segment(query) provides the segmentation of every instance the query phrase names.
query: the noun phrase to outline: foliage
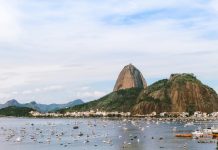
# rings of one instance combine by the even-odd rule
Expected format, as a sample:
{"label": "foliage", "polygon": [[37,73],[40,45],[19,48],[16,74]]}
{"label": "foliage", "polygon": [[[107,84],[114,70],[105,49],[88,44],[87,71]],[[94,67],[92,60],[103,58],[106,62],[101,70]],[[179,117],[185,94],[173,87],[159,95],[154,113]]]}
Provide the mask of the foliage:
{"label": "foliage", "polygon": [[174,81],[180,84],[180,85],[186,83],[186,82],[190,82],[195,83],[202,84],[201,81],[198,80],[194,74],[182,73],[184,74],[172,74],[171,76],[171,80],[169,81]]}
{"label": "foliage", "polygon": [[148,94],[144,94],[142,98],[141,96],[141,101],[151,102],[155,104],[156,104],[160,103],[160,99],[156,99],[152,97],[147,95]]}
{"label": "foliage", "polygon": [[148,87],[146,90],[148,94],[149,93],[159,90],[167,85],[168,79],[162,79],[164,80],[160,80],[156,82],[149,86]]}
{"label": "foliage", "polygon": [[33,111],[33,109],[24,107],[19,107],[11,106],[6,108],[0,109],[0,115],[3,116],[8,116],[23,117],[30,117],[30,116],[29,112],[32,111]]}
{"label": "foliage", "polygon": [[187,106],[187,110],[186,111],[190,114],[188,115],[193,115],[196,110],[195,104],[193,103],[192,103]]}
{"label": "foliage", "polygon": [[136,102],[136,100],[139,94],[143,89],[137,88],[133,88],[129,89],[126,89],[113,92],[103,97],[98,100],[92,101],[88,103],[80,105],[70,108],[61,110],[60,112],[62,113],[68,111],[88,111],[92,110],[113,111],[128,112]]}

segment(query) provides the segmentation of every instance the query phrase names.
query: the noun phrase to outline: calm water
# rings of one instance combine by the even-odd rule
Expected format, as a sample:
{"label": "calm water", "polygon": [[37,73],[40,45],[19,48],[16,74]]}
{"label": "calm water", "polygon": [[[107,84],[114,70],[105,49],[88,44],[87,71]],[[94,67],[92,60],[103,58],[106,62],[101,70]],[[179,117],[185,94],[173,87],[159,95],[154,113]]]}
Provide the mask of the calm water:
{"label": "calm water", "polygon": [[[195,122],[195,126],[184,127],[184,123],[180,122],[164,122],[160,121],[158,122],[154,121],[138,120],[134,121],[128,120],[124,121],[120,119],[44,119],[13,118],[12,118],[0,118],[0,149],[9,150],[67,150],[71,149],[90,150],[119,150],[123,149],[130,150],[153,150],[166,149],[179,150],[183,149],[194,150],[216,150],[216,143],[198,143],[199,140],[179,138],[175,138],[175,133],[190,133],[191,131],[196,129],[200,126],[202,127],[216,125],[218,122]],[[73,129],[74,126],[78,126],[78,129]],[[176,131],[171,130],[176,128]]]}

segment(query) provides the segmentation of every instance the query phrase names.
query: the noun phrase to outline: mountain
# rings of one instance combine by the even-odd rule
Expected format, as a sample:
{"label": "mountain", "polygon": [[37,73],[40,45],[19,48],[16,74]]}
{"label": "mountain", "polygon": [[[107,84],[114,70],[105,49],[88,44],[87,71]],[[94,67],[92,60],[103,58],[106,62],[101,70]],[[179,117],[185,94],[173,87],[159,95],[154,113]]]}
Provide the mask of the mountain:
{"label": "mountain", "polygon": [[108,112],[112,111],[127,112],[132,109],[132,106],[134,106],[136,102],[136,100],[138,96],[143,89],[137,88],[132,88],[130,89],[125,89],[113,92],[103,97],[98,100],[93,101],[69,108],[61,110],[62,114],[63,112],[74,111],[87,111],[91,110],[108,111]]}
{"label": "mountain", "polygon": [[79,105],[85,103],[82,100],[78,99],[65,104],[48,104],[50,105],[43,104],[39,104],[34,101],[33,101],[29,103],[21,104],[15,100],[14,99],[9,101],[4,104],[0,104],[0,109],[12,106],[18,107],[22,107],[31,108],[40,112],[49,112],[56,111],[60,109],[71,107],[76,106],[74,105]]}
{"label": "mountain", "polygon": [[22,117],[30,117],[30,116],[29,112],[34,110],[30,108],[22,107],[11,106],[4,108],[0,109],[0,116],[7,116]]}
{"label": "mountain", "polygon": [[195,111],[200,111],[209,113],[214,111],[218,111],[218,97],[216,92],[211,88],[205,85],[192,74],[182,73],[184,74],[172,74],[169,79],[164,79],[156,82],[145,89],[143,88],[134,88],[126,89],[115,91],[97,100],[77,106],[70,108],[62,110],[62,112],[71,111],[87,111],[91,110],[112,111],[117,111],[130,112],[134,115],[139,114],[147,114],[156,111],[157,113],[164,112],[187,112],[192,113]]}
{"label": "mountain", "polygon": [[10,106],[14,106],[19,107],[22,105],[16,101],[18,100],[13,99],[8,101],[4,104],[0,104],[0,109],[5,108]]}
{"label": "mountain", "polygon": [[113,91],[117,91],[122,89],[135,88],[146,88],[147,86],[146,82],[143,76],[139,70],[134,66],[132,64],[128,64],[130,65],[125,66],[120,73],[117,80]]}
{"label": "mountain", "polygon": [[199,111],[206,112],[210,113],[214,111],[218,111],[218,97],[216,92],[211,88],[205,85],[192,74],[188,74],[184,73],[185,74],[172,74],[169,79],[162,80],[155,83],[150,86],[145,90],[143,92],[139,98],[136,105],[133,107],[132,112],[135,114],[142,114],[149,113],[152,111],[161,112],[165,111],[176,112],[188,112],[192,113],[195,111]]}

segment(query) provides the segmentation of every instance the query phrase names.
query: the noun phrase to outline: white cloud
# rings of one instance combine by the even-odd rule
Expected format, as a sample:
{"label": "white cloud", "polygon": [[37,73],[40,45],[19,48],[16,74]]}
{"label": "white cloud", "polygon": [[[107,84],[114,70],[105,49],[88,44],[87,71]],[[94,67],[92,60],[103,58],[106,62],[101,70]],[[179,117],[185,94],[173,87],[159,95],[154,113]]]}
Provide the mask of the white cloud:
{"label": "white cloud", "polygon": [[[6,89],[11,88],[16,86],[27,85],[33,82],[35,82],[42,81],[39,76],[38,74],[46,74],[47,72],[58,71],[62,69],[57,66],[51,65],[45,66],[47,65],[40,65],[36,66],[30,65],[22,65],[22,66],[14,64],[10,65],[6,65],[2,64],[0,66],[4,66],[0,69],[0,85],[1,85],[0,89]],[[50,78],[46,76],[45,76],[44,78]]]}
{"label": "white cloud", "polygon": [[217,12],[218,12],[218,1],[216,0],[210,0],[210,4],[211,8]]}
{"label": "white cloud", "polygon": [[14,91],[10,94],[15,95],[19,94],[19,92],[18,91]]}
{"label": "white cloud", "polygon": [[14,5],[6,0],[1,0],[0,3],[1,3],[0,8],[0,41],[9,42],[9,41],[17,39],[21,31],[21,27],[20,29],[18,18],[19,18],[19,13]]}
{"label": "white cloud", "polygon": [[43,88],[43,91],[54,91],[63,89],[63,86],[59,85],[54,85],[50,86]]}
{"label": "white cloud", "polygon": [[98,91],[86,91],[84,92],[77,92],[76,95],[78,98],[84,99],[87,100],[85,99],[92,100],[93,100],[101,97],[107,94],[106,92]]}
{"label": "white cloud", "polygon": [[[48,86],[43,88],[36,88],[32,90],[25,90],[20,93],[23,94],[25,95],[28,94],[36,94],[49,92],[53,92],[58,91],[63,89],[63,86],[59,85],[50,85],[52,86]],[[12,92],[12,94],[19,94],[19,92],[15,91],[17,92]]]}
{"label": "white cloud", "polygon": [[[191,0],[170,0],[162,1],[158,0],[146,1],[141,0],[137,1],[128,0],[124,2],[119,0],[110,0],[94,2],[88,1],[50,1],[22,0],[18,2],[14,0],[1,0],[0,12],[0,91],[5,100],[16,95],[20,99],[36,100],[42,101],[47,98],[51,100],[67,101],[67,99],[81,98],[94,99],[102,96],[114,87],[105,88],[93,87],[100,82],[106,81],[114,82],[119,72],[125,64],[132,63],[139,68],[146,78],[168,77],[171,72],[193,72],[202,77],[207,77],[208,80],[216,78],[218,73],[215,65],[218,57],[216,32],[218,31],[217,10],[216,0],[212,0],[211,3]],[[149,20],[149,16],[139,19],[131,24],[125,24],[125,20],[120,20],[120,16],[127,18],[148,11],[146,15],[157,10],[167,10],[172,8],[175,12],[164,16],[152,14],[156,17]],[[111,15],[113,20],[118,18],[121,24],[112,23],[106,18]],[[190,11],[187,15],[183,16],[188,9]],[[56,89],[59,96],[53,94]],[[211,40],[211,33],[214,35]],[[67,94],[67,90],[72,91]],[[17,94],[12,92],[17,90]]]}
{"label": "white cloud", "polygon": [[88,86],[84,86],[80,88],[82,91],[89,90],[91,88]]}
{"label": "white cloud", "polygon": [[21,93],[23,94],[25,95],[26,94],[32,94],[34,92],[30,90],[26,90]]}
{"label": "white cloud", "polygon": [[[9,99],[11,95],[10,95],[6,93],[2,93],[1,91],[0,95],[0,99]],[[2,103],[4,102],[2,101],[1,101]]]}
{"label": "white cloud", "polygon": [[39,88],[35,88],[37,89],[33,90],[37,93],[43,91]]}

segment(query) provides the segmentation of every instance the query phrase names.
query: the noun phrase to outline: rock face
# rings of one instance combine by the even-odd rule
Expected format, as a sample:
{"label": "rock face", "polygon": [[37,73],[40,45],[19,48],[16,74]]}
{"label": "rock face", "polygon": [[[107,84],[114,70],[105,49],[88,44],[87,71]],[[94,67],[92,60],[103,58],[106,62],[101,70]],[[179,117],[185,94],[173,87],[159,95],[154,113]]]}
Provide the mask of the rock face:
{"label": "rock face", "polygon": [[132,64],[128,64],[130,65],[125,66],[121,72],[120,73],[117,80],[113,91],[117,91],[122,89],[135,88],[146,88],[147,86],[146,82],[143,76],[139,70],[134,66]]}
{"label": "rock face", "polygon": [[133,111],[136,114],[146,114],[155,111],[159,113],[162,112],[187,112],[192,113],[195,111],[200,111],[210,113],[214,111],[218,111],[218,97],[215,91],[211,88],[203,84],[192,74],[187,74],[172,74],[169,80],[165,79],[157,82],[147,88],[140,97],[136,105],[134,106]]}

